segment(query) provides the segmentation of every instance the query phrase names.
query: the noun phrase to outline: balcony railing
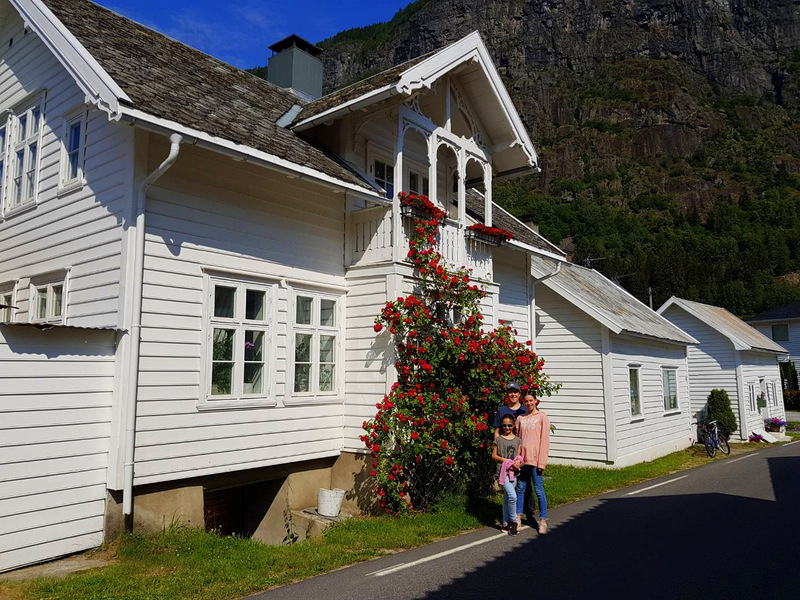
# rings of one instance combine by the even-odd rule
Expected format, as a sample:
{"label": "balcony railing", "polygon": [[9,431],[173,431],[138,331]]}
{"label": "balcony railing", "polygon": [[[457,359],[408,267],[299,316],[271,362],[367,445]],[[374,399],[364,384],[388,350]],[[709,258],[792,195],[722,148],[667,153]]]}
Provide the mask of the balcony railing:
{"label": "balcony railing", "polygon": [[[392,236],[392,218],[391,211],[381,207],[356,211],[351,215],[349,230],[351,254],[350,266],[360,266],[390,261],[393,257]],[[478,279],[490,281],[492,277],[492,246],[479,240],[465,238],[456,221],[448,219],[440,229],[436,242],[436,250],[442,254],[444,260],[457,268],[463,266],[473,270],[472,275]],[[415,223],[411,217],[401,217],[403,236],[401,243],[400,259],[405,261],[409,248],[409,238]]]}

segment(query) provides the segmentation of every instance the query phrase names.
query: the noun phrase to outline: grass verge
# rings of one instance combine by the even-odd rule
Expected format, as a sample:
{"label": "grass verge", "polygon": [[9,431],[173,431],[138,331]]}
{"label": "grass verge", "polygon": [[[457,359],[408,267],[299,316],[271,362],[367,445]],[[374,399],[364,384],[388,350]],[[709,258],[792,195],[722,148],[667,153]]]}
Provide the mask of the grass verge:
{"label": "grass verge", "polygon": [[[499,497],[469,502],[462,497],[453,497],[444,501],[429,513],[398,517],[356,518],[330,528],[323,537],[293,545],[269,546],[247,539],[224,537],[179,526],[154,535],[126,535],[110,550],[116,554],[116,561],[108,566],[60,578],[38,579],[22,582],[0,582],[0,598],[48,600],[213,600],[236,598],[312,576],[398,550],[411,548],[462,532],[493,524],[501,512]],[[710,462],[702,447],[697,446],[652,461],[616,470],[551,465],[547,470],[546,487],[549,505],[553,507]],[[735,444],[732,453],[738,454],[760,446],[756,444]]]}

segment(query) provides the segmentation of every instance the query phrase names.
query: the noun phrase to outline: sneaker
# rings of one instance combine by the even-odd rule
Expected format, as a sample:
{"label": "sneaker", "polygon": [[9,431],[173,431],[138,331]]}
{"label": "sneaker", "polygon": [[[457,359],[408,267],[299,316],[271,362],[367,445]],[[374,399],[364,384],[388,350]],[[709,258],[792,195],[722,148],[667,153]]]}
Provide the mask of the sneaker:
{"label": "sneaker", "polygon": [[509,527],[508,531],[509,535],[514,536],[518,535],[518,525],[516,522],[512,522]]}
{"label": "sneaker", "polygon": [[540,535],[544,535],[548,533],[549,533],[549,528],[545,519],[540,519],[539,523],[539,527],[538,530]]}
{"label": "sneaker", "polygon": [[504,522],[500,526],[500,530],[503,532],[508,532],[509,530],[509,524]]}

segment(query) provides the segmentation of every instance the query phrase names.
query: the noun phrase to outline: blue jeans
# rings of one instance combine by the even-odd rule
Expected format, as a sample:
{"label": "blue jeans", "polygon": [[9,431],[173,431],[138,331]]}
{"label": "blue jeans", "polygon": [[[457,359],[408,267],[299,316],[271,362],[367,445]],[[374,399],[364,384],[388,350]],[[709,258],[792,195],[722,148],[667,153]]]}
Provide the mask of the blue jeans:
{"label": "blue jeans", "polygon": [[504,492],[503,507],[503,524],[509,524],[516,519],[516,509],[518,501],[517,484],[518,479],[512,482],[507,477],[505,482],[503,485]]}
{"label": "blue jeans", "polygon": [[532,479],[534,491],[538,499],[540,518],[547,519],[547,502],[543,484],[543,476],[538,474],[536,467],[529,465],[523,465],[518,479],[516,513],[520,516],[523,514],[525,493],[528,484]]}

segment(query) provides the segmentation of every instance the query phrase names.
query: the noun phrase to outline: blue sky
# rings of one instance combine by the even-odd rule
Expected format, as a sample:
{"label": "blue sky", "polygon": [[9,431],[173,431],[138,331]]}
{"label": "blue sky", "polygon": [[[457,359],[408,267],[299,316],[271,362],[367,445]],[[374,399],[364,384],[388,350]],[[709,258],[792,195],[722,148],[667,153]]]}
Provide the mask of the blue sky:
{"label": "blue sky", "polygon": [[243,69],[266,64],[270,53],[268,46],[293,32],[313,42],[320,41],[342,30],[388,20],[400,9],[409,4],[411,0],[339,0],[335,1],[313,0],[242,0],[230,3],[211,0],[159,0],[95,0],[101,5]]}

